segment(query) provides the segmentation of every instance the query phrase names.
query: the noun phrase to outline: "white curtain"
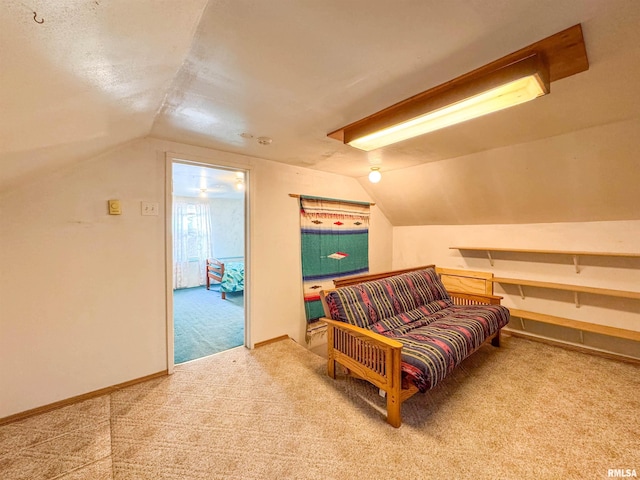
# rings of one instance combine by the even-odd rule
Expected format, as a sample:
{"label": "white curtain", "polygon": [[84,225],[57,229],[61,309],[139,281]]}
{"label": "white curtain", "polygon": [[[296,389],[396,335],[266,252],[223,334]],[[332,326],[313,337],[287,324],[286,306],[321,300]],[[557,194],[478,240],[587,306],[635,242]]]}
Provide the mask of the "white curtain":
{"label": "white curtain", "polygon": [[213,258],[213,245],[211,208],[208,201],[190,198],[173,197],[173,259],[174,263],[173,289],[186,288],[204,285],[206,281],[206,258]]}

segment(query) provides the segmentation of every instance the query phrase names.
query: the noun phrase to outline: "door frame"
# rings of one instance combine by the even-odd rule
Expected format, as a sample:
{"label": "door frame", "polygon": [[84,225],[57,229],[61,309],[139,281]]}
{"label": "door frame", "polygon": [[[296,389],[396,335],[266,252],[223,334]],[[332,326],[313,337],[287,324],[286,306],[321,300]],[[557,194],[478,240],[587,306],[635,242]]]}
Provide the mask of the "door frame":
{"label": "door frame", "polygon": [[166,324],[167,346],[167,373],[172,374],[174,370],[174,348],[175,335],[174,330],[173,279],[173,238],[172,231],[173,209],[173,164],[177,163],[221,170],[243,171],[244,175],[244,248],[245,270],[244,311],[245,316],[244,335],[244,347],[251,345],[251,314],[249,306],[251,278],[250,243],[251,167],[247,164],[241,164],[233,162],[224,162],[166,151],[165,156],[165,271],[166,297]]}

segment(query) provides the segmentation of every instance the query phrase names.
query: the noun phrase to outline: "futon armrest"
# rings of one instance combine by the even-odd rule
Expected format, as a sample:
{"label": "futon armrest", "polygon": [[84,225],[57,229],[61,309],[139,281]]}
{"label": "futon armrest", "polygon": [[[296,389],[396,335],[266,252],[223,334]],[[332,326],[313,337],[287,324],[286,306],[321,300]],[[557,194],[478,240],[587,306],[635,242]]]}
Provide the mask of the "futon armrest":
{"label": "futon armrest", "polygon": [[451,291],[447,290],[452,300],[455,305],[466,305],[487,304],[500,305],[502,297],[488,294],[472,293],[463,292],[457,291]]}
{"label": "futon armrest", "polygon": [[369,330],[343,322],[330,319],[324,317],[319,319],[325,322],[330,326],[349,332],[350,335],[361,339],[370,343],[374,343],[391,348],[402,348],[402,343]]}

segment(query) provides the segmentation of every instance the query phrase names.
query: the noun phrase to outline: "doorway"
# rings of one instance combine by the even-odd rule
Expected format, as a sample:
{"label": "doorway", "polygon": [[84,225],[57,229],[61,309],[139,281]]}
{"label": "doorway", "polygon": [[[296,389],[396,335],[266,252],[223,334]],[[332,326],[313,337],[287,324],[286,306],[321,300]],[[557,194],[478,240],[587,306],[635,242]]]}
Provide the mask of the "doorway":
{"label": "doorway", "polygon": [[172,248],[173,359],[176,364],[198,359],[245,344],[246,317],[245,312],[245,256],[246,172],[241,170],[171,161],[172,192],[170,229]]}

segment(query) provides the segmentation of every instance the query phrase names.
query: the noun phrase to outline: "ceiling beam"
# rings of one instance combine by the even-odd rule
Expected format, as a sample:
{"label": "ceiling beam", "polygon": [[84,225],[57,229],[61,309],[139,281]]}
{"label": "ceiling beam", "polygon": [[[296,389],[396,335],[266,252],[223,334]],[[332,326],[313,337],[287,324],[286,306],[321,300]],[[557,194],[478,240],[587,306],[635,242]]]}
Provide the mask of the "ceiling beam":
{"label": "ceiling beam", "polygon": [[347,144],[355,133],[362,134],[363,130],[376,129],[372,127],[384,122],[391,118],[397,118],[405,116],[407,109],[412,105],[430,103],[434,97],[438,97],[451,91],[460,88],[495,71],[533,54],[539,55],[548,67],[550,83],[554,81],[588,70],[589,66],[581,25],[577,24],[567,29],[557,33],[447,82],[427,90],[404,100],[371,115],[332,132],[326,135]]}

